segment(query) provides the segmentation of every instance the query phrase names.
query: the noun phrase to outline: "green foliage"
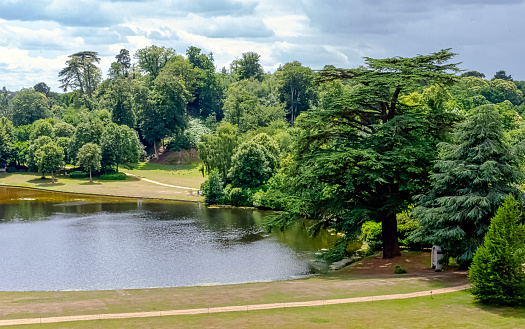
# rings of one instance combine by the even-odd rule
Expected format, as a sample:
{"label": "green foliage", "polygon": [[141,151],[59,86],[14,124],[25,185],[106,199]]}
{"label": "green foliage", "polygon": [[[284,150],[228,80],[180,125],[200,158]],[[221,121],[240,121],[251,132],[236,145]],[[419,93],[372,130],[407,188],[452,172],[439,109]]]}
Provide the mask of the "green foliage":
{"label": "green foliage", "polygon": [[54,141],[48,136],[41,136],[35,140],[31,141],[25,152],[25,160],[29,170],[34,172],[38,171],[38,159],[36,156],[37,151],[42,147],[45,145],[50,144]]}
{"label": "green foliage", "polygon": [[137,50],[134,56],[138,61],[138,64],[141,70],[146,73],[150,76],[150,81],[152,81],[159,75],[161,71],[176,54],[175,50],[172,48],[161,47],[154,45]]}
{"label": "green foliage", "polygon": [[127,178],[126,174],[122,173],[115,173],[113,174],[106,174],[100,175],[99,179],[102,180],[126,180]]}
{"label": "green foliage", "polygon": [[50,116],[48,103],[46,97],[42,94],[32,89],[21,89],[11,101],[11,118],[14,125],[18,126],[30,124],[37,120],[46,118]]}
{"label": "green foliage", "polygon": [[54,127],[54,135],[58,138],[62,137],[71,138],[73,135],[75,131],[75,127],[72,125],[66,122],[61,121],[61,122],[56,123]]}
{"label": "green foliage", "polygon": [[58,147],[55,143],[51,142],[42,146],[36,150],[35,155],[36,164],[38,171],[42,173],[43,177],[46,172],[50,172],[54,183],[54,177],[53,172],[60,170],[64,164],[64,154],[62,148]]}
{"label": "green foliage", "polygon": [[55,137],[54,129],[52,125],[49,121],[44,119],[41,119],[36,121],[32,124],[33,126],[30,135],[29,139],[34,140],[41,136],[48,136],[52,139],[56,138]]}
{"label": "green foliage", "polygon": [[168,143],[168,148],[172,150],[177,151],[184,149],[196,149],[199,142],[200,144],[202,135],[208,135],[213,134],[211,130],[203,124],[202,124],[200,119],[194,118],[190,118],[188,122],[188,127],[183,134],[179,134],[171,137]]}
{"label": "green foliage", "polygon": [[517,88],[516,84],[511,81],[500,79],[495,79],[488,82],[488,87],[482,90],[481,93],[487,100],[494,104],[504,102],[502,101],[508,100],[515,105],[520,105],[523,101],[523,93],[519,90]]}
{"label": "green foliage", "polygon": [[78,152],[77,159],[77,166],[79,166],[90,172],[90,176],[92,171],[100,170],[102,157],[101,154],[101,148],[96,144],[91,143],[87,143],[82,146]]}
{"label": "green foliage", "polygon": [[253,140],[242,144],[238,146],[236,153],[232,156],[231,163],[231,168],[228,173],[228,177],[231,179],[233,187],[258,187],[267,181],[271,176],[273,169],[271,165],[275,160],[264,146],[256,143]]}
{"label": "green foliage", "polygon": [[60,82],[63,84],[60,86],[65,92],[69,89],[80,91],[80,95],[86,95],[87,99],[82,99],[82,102],[87,105],[88,108],[93,108],[90,104],[90,99],[101,80],[101,70],[96,65],[101,62],[97,52],[89,51],[83,51],[70,55],[68,61],[66,61],[66,67],[59,72]]}
{"label": "green foliage", "polygon": [[137,134],[135,130],[125,125],[119,125],[112,123],[107,125],[101,139],[102,161],[104,167],[109,166],[116,166],[117,171],[120,164],[128,167],[139,161],[140,151],[140,142]]}
{"label": "green foliage", "polygon": [[78,171],[74,171],[69,174],[69,177],[73,179],[79,179],[89,177],[90,174],[88,172]]}
{"label": "green foliage", "polygon": [[246,188],[237,187],[233,187],[229,183],[224,190],[224,203],[235,206],[244,207],[248,207],[253,205],[253,200],[252,198],[253,194],[251,190]]}
{"label": "green foliage", "polygon": [[202,193],[205,198],[205,202],[209,204],[224,204],[224,194],[223,183],[217,169],[211,171],[207,180],[201,185],[201,189]]}
{"label": "green foliage", "polygon": [[0,168],[6,167],[15,157],[15,153],[16,133],[11,121],[4,117],[0,118]]}
{"label": "green foliage", "polygon": [[214,135],[205,135],[201,136],[201,143],[198,143],[197,147],[199,152],[199,155],[204,164],[206,173],[210,173],[214,169],[218,170],[222,180],[226,182],[228,171],[230,170],[232,157],[235,150],[238,144],[238,140],[237,127],[228,122],[222,121],[217,129]]}
{"label": "green foliage", "polygon": [[516,201],[512,195],[506,198],[503,205],[499,207],[491,221],[489,229],[484,238],[483,243],[476,251],[468,273],[471,281],[471,292],[479,302],[485,303],[511,305],[525,303],[525,274],[524,270],[525,258],[525,229],[522,223],[522,214]]}
{"label": "green foliage", "polygon": [[367,254],[370,255],[375,253],[381,250],[382,244],[382,225],[383,224],[371,221],[368,221],[363,223],[361,231],[361,239],[368,244],[369,248]]}
{"label": "green foliage", "polygon": [[435,163],[431,191],[417,197],[417,206],[412,213],[419,221],[421,227],[415,231],[412,237],[414,241],[439,245],[447,256],[455,257],[458,263],[465,265],[470,262],[476,249],[480,245],[495,211],[509,193],[515,194],[521,201],[523,194],[518,186],[523,180],[523,174],[519,169],[520,160],[512,146],[505,142],[501,117],[494,105],[484,105],[471,111],[466,120],[458,125],[453,143],[443,143],[439,145],[440,159]]}
{"label": "green foliage", "polygon": [[342,238],[335,243],[334,247],[325,252],[320,255],[320,258],[326,261],[331,263],[340,261],[344,259],[344,258],[348,256],[347,248],[349,240]]}
{"label": "green foliage", "polygon": [[69,156],[73,159],[76,159],[78,150],[85,144],[90,143],[100,145],[102,136],[105,130],[103,125],[100,119],[91,117],[89,117],[84,121],[82,122],[76,127],[75,132],[71,138],[68,149]]}
{"label": "green foliage", "polygon": [[396,265],[394,272],[394,274],[404,274],[408,272],[405,269],[398,265]]}
{"label": "green foliage", "polygon": [[247,52],[242,54],[242,58],[233,60],[230,66],[230,70],[237,80],[241,80],[253,78],[260,81],[263,79],[264,72],[260,63],[259,64],[260,55],[254,52]]}

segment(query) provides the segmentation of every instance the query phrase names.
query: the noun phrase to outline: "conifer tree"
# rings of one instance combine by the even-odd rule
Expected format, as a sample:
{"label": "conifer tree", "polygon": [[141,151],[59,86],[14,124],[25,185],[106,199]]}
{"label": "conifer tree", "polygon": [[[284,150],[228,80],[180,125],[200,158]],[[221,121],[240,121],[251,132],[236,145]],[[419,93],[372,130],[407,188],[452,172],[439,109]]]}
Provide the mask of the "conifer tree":
{"label": "conifer tree", "polygon": [[414,240],[441,246],[446,256],[454,257],[461,265],[468,265],[472,259],[474,252],[481,243],[490,223],[490,219],[506,197],[510,192],[521,200],[523,194],[517,185],[523,181],[523,174],[519,169],[519,160],[515,151],[504,139],[501,116],[493,104],[476,107],[462,124],[458,125],[454,143],[439,143],[441,159],[436,162],[432,176],[432,189],[427,193],[416,197],[418,205],[413,211],[421,226],[413,235]]}
{"label": "conifer tree", "polygon": [[503,304],[523,304],[525,300],[525,274],[524,270],[525,258],[525,227],[520,223],[522,214],[514,197],[510,194],[492,219],[490,226],[483,243],[476,251],[469,273],[472,288],[471,292],[476,299],[484,303]]}

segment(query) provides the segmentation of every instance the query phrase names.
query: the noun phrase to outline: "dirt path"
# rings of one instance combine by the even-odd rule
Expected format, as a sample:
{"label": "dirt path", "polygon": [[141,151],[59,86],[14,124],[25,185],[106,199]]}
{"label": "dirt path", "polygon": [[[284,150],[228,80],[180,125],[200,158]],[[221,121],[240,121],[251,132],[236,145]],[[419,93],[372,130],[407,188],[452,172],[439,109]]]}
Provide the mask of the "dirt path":
{"label": "dirt path", "polygon": [[79,321],[119,319],[152,317],[201,314],[231,312],[276,309],[303,307],[310,307],[341,304],[401,299],[430,296],[464,290],[469,288],[468,284],[464,285],[409,293],[347,298],[339,299],[318,300],[299,302],[277,303],[233,306],[202,308],[146,312],[122,313],[85,315],[22,319],[0,320],[0,326],[51,323]]}
{"label": "dirt path", "polygon": [[181,189],[195,190],[199,190],[199,189],[187,187],[177,186],[163,183],[145,178],[131,174],[132,173],[122,172],[128,176],[132,177],[148,182],[159,185],[176,188]]}

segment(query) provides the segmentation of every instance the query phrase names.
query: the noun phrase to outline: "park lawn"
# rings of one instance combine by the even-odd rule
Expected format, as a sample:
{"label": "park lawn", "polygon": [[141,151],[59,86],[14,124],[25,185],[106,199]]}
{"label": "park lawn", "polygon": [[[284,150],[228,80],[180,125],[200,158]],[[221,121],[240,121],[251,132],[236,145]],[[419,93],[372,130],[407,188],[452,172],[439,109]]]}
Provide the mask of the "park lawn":
{"label": "park lawn", "polygon": [[200,186],[206,179],[197,168],[197,163],[186,165],[175,165],[161,164],[146,162],[141,162],[134,166],[134,170],[130,170],[122,168],[120,171],[132,174],[141,177],[167,184],[186,187],[194,188],[198,190]]}
{"label": "park lawn", "polygon": [[424,297],[396,300],[355,303],[315,307],[308,307],[208,314],[127,319],[83,321],[75,322],[18,326],[16,328],[93,328],[97,327],[114,328],[222,328],[228,327],[233,328],[521,328],[525,327],[525,308],[486,306],[475,302],[471,294],[465,291],[461,291],[428,297]]}
{"label": "park lawn", "polygon": [[[9,186],[18,186],[36,188],[45,190],[65,192],[128,197],[139,198],[154,198],[174,200],[195,201],[203,201],[203,197],[199,196],[196,191],[158,185],[146,181],[142,181],[132,177],[128,177],[126,181],[104,181],[94,178],[93,184],[89,182],[89,178],[76,179],[72,179],[67,176],[58,176],[55,180],[55,184],[52,184],[50,176],[46,176],[46,179],[41,179],[40,173],[0,173],[0,185]],[[180,176],[184,176],[182,170]]]}
{"label": "park lawn", "polygon": [[[465,284],[467,280],[465,273],[449,270],[439,273],[428,270],[426,272],[412,275],[409,273],[388,278],[381,274],[358,278],[354,276],[343,277],[332,273],[299,280],[237,284],[229,285],[117,290],[97,291],[46,291],[24,292],[0,292],[0,319],[9,319],[111,313],[118,313],[200,308],[254,304],[278,303],[371,296],[421,291]],[[429,253],[422,255],[407,254],[406,259],[425,257],[429,260]]]}

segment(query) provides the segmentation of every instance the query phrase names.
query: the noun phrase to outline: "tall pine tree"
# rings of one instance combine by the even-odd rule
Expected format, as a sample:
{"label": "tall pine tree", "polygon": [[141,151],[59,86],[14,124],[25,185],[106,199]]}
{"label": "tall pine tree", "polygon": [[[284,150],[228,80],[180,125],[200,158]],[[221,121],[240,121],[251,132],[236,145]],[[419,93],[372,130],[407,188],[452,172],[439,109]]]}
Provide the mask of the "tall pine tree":
{"label": "tall pine tree", "polygon": [[460,264],[468,265],[472,259],[475,250],[481,243],[490,223],[490,219],[509,192],[521,200],[523,194],[517,185],[523,181],[523,174],[519,169],[519,159],[511,146],[505,142],[502,125],[502,118],[495,106],[490,104],[474,108],[465,121],[458,125],[453,143],[443,143],[439,145],[441,158],[435,163],[435,170],[432,176],[432,187],[429,192],[416,198],[418,205],[413,211],[421,226],[413,236],[415,240],[440,245],[446,256],[454,257]]}

